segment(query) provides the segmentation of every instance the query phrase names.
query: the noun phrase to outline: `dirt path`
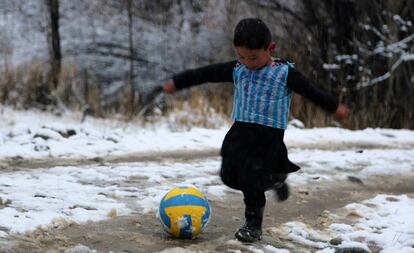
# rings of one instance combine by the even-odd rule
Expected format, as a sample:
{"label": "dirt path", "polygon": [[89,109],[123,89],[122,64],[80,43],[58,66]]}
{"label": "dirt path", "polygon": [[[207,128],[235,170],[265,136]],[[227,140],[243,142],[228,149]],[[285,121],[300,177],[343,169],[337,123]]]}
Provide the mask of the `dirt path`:
{"label": "dirt path", "polygon": [[183,150],[160,152],[150,152],[146,153],[144,152],[133,154],[123,155],[119,155],[97,156],[93,158],[50,158],[28,159],[17,157],[0,160],[0,172],[12,172],[22,170],[57,167],[58,166],[82,166],[96,164],[111,164],[135,162],[156,162],[168,160],[181,161],[201,159],[212,157],[217,157],[219,153],[219,149],[207,149],[203,150],[197,150],[195,151]]}
{"label": "dirt path", "polygon": [[[38,230],[25,236],[13,236],[9,249],[2,252],[63,252],[67,249],[78,244],[85,245],[100,252],[158,252],[170,248],[179,247],[198,252],[228,252],[232,250],[239,250],[243,252],[250,252],[246,246],[241,244],[228,244],[229,240],[233,239],[233,233],[243,222],[243,210],[241,194],[229,193],[222,199],[212,199],[212,218],[208,227],[198,239],[192,240],[177,240],[166,237],[162,230],[160,223],[153,213],[143,215],[138,213],[129,216],[117,217],[101,222],[92,222],[82,225],[66,223],[67,222],[56,223],[56,228],[45,230]],[[371,198],[379,194],[406,194],[414,196],[414,175],[407,176],[375,176],[362,183],[347,181],[321,184],[317,183],[299,187],[293,188],[291,197],[288,201],[281,203],[273,202],[272,195],[268,193],[268,202],[265,213],[264,226],[264,243],[273,245],[275,247],[289,249],[293,252],[312,252],[317,251],[308,246],[300,245],[286,239],[278,237],[271,233],[270,228],[291,221],[300,221],[314,228],[324,229],[329,223],[326,210],[334,213],[347,204]],[[182,250],[177,252],[186,252]]]}
{"label": "dirt path", "polygon": [[[217,157],[219,154],[219,149],[209,148],[210,149],[196,150],[185,150],[159,151],[132,153],[124,155],[113,155],[109,154],[105,155],[98,155],[92,158],[76,158],[52,157],[33,159],[34,158],[25,159],[22,157],[15,157],[3,159],[0,159],[0,172],[10,172],[27,169],[47,168],[59,166],[81,166],[95,164],[118,163],[137,162],[146,161],[144,162],[159,161],[168,159],[175,160],[184,160],[182,161],[213,157]],[[375,144],[371,143],[355,142],[350,141],[348,142],[332,142],[310,143],[288,143],[289,150],[298,149],[329,150],[333,150],[337,151],[342,150],[359,150],[382,149],[397,149],[401,150],[414,149],[414,143],[407,142],[402,144],[384,145],[376,143]]]}

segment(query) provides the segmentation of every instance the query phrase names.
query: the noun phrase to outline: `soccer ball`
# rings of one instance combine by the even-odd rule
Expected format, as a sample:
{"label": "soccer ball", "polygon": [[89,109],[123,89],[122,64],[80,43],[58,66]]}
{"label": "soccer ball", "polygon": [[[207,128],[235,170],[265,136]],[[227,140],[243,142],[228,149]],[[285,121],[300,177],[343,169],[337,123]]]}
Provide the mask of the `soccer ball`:
{"label": "soccer ball", "polygon": [[207,225],[210,219],[211,209],[207,199],[199,190],[194,187],[187,186],[172,188],[161,200],[159,208],[159,217],[165,231],[172,236],[178,238],[194,238],[198,236]]}

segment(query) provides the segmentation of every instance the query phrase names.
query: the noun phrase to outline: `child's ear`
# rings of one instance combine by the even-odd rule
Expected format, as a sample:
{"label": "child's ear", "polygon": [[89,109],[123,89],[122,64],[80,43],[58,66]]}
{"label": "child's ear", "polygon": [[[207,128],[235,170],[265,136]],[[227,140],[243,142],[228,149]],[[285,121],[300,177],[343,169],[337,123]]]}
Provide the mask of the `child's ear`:
{"label": "child's ear", "polygon": [[275,51],[276,47],[276,43],[275,42],[271,42],[268,47],[268,49],[269,53],[273,53]]}

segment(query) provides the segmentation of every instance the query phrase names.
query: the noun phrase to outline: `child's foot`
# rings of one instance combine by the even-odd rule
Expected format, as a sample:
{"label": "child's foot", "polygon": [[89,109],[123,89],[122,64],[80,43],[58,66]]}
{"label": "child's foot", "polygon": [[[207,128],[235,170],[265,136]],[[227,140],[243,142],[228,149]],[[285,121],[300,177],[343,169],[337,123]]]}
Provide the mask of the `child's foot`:
{"label": "child's foot", "polygon": [[289,188],[288,184],[284,182],[280,182],[280,183],[275,184],[274,188],[273,188],[277,197],[277,200],[280,201],[284,201],[288,199],[290,194],[289,192]]}
{"label": "child's foot", "polygon": [[245,242],[253,242],[261,239],[262,234],[262,230],[261,230],[263,218],[264,206],[260,207],[254,206],[246,206],[245,211],[245,216],[246,220],[244,225],[235,233],[235,237],[240,241]]}
{"label": "child's foot", "polygon": [[258,240],[261,240],[262,233],[261,229],[252,227],[247,227],[249,226],[245,225],[243,227],[238,230],[235,234],[235,236],[239,241],[244,242],[254,242]]}

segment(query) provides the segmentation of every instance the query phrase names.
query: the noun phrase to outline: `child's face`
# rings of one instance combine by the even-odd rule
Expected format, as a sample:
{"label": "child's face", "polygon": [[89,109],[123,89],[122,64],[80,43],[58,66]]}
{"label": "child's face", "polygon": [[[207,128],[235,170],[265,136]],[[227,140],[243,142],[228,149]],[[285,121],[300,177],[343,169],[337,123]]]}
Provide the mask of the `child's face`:
{"label": "child's face", "polygon": [[237,47],[235,48],[239,58],[239,60],[241,63],[246,65],[248,69],[252,70],[256,70],[264,67],[265,66],[269,65],[272,61],[271,55],[275,48],[275,44],[273,41],[268,47],[267,49],[251,49],[244,47]]}

